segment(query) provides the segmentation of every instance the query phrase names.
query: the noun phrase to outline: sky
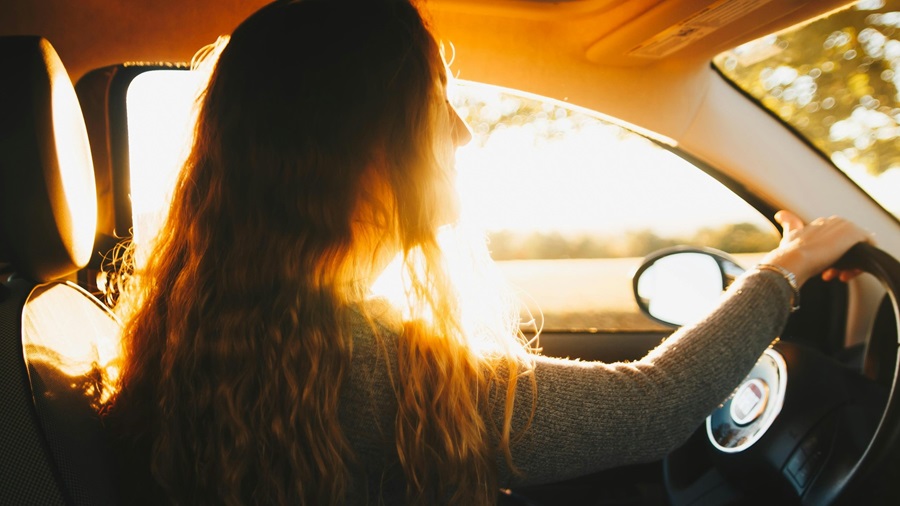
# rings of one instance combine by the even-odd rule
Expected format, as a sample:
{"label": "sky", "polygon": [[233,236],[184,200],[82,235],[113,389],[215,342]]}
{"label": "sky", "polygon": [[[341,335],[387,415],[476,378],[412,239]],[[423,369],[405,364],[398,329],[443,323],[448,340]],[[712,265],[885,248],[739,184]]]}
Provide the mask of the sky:
{"label": "sky", "polygon": [[535,133],[526,127],[511,127],[495,132],[482,147],[474,143],[459,150],[457,154],[458,183],[464,211],[477,218],[487,230],[540,231],[558,231],[565,234],[588,233],[618,233],[626,230],[647,229],[666,235],[691,232],[701,227],[748,221],[764,226],[769,225],[757,212],[715,180],[674,154],[635,134],[623,134],[620,128],[598,122],[567,131],[564,137],[535,142]]}

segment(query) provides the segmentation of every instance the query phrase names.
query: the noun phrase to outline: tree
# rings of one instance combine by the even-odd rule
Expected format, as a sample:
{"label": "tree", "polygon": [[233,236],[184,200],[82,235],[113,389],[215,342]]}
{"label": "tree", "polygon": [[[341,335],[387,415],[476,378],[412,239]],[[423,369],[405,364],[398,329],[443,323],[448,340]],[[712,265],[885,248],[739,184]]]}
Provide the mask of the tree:
{"label": "tree", "polygon": [[891,168],[900,168],[900,150],[896,149],[900,131],[900,111],[898,89],[900,75],[900,0],[887,0],[879,9],[868,8],[883,2],[869,0],[801,27],[742,46],[717,58],[716,62],[723,72],[834,159],[862,165],[872,174],[880,174]]}

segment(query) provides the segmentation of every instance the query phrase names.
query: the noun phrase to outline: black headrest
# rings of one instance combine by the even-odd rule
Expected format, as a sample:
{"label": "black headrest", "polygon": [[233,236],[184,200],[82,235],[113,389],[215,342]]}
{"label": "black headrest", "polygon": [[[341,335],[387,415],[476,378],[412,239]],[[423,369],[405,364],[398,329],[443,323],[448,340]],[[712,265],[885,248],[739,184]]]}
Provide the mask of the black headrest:
{"label": "black headrest", "polygon": [[97,206],[92,160],[83,116],[72,84],[56,52],[47,40],[35,36],[0,37],[0,170],[0,263],[9,263],[17,274],[39,281],[45,281],[65,276],[84,266],[90,257],[95,235]]}

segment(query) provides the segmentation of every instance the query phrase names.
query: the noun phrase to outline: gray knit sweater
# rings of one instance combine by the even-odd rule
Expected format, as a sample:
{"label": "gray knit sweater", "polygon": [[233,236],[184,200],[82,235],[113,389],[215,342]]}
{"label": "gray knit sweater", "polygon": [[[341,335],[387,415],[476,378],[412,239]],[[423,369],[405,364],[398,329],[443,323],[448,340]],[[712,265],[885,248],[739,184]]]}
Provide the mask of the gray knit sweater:
{"label": "gray knit sweater", "polygon": [[[716,310],[697,324],[679,330],[639,361],[608,364],[537,356],[535,372],[537,387],[536,410],[527,432],[512,447],[513,460],[521,474],[513,476],[502,458],[498,459],[500,482],[506,486],[553,482],[621,465],[658,460],[683,442],[700,425],[705,417],[734,390],[768,345],[780,334],[789,313],[791,288],[779,274],[769,271],[750,271],[732,285]],[[340,420],[358,461],[348,499],[351,504],[396,504],[403,496],[403,478],[397,460],[393,434],[397,405],[389,380],[389,369],[396,371],[395,342],[397,335],[386,322],[383,327],[384,348],[378,345],[369,324],[360,316],[354,325],[354,349],[350,375],[342,390]],[[531,410],[532,393],[530,380],[519,381],[512,428],[524,427]],[[501,420],[503,398],[491,399],[496,420]]]}

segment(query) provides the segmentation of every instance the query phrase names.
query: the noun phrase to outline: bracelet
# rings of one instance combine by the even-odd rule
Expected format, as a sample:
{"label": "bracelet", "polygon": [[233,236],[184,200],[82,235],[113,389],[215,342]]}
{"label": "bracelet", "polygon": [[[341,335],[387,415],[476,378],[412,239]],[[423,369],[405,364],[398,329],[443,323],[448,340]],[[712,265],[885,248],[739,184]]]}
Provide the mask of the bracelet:
{"label": "bracelet", "polygon": [[767,270],[779,273],[789,284],[792,291],[791,308],[791,313],[795,312],[800,309],[800,288],[797,282],[796,276],[790,271],[778,265],[772,264],[759,264],[754,267],[758,270]]}

